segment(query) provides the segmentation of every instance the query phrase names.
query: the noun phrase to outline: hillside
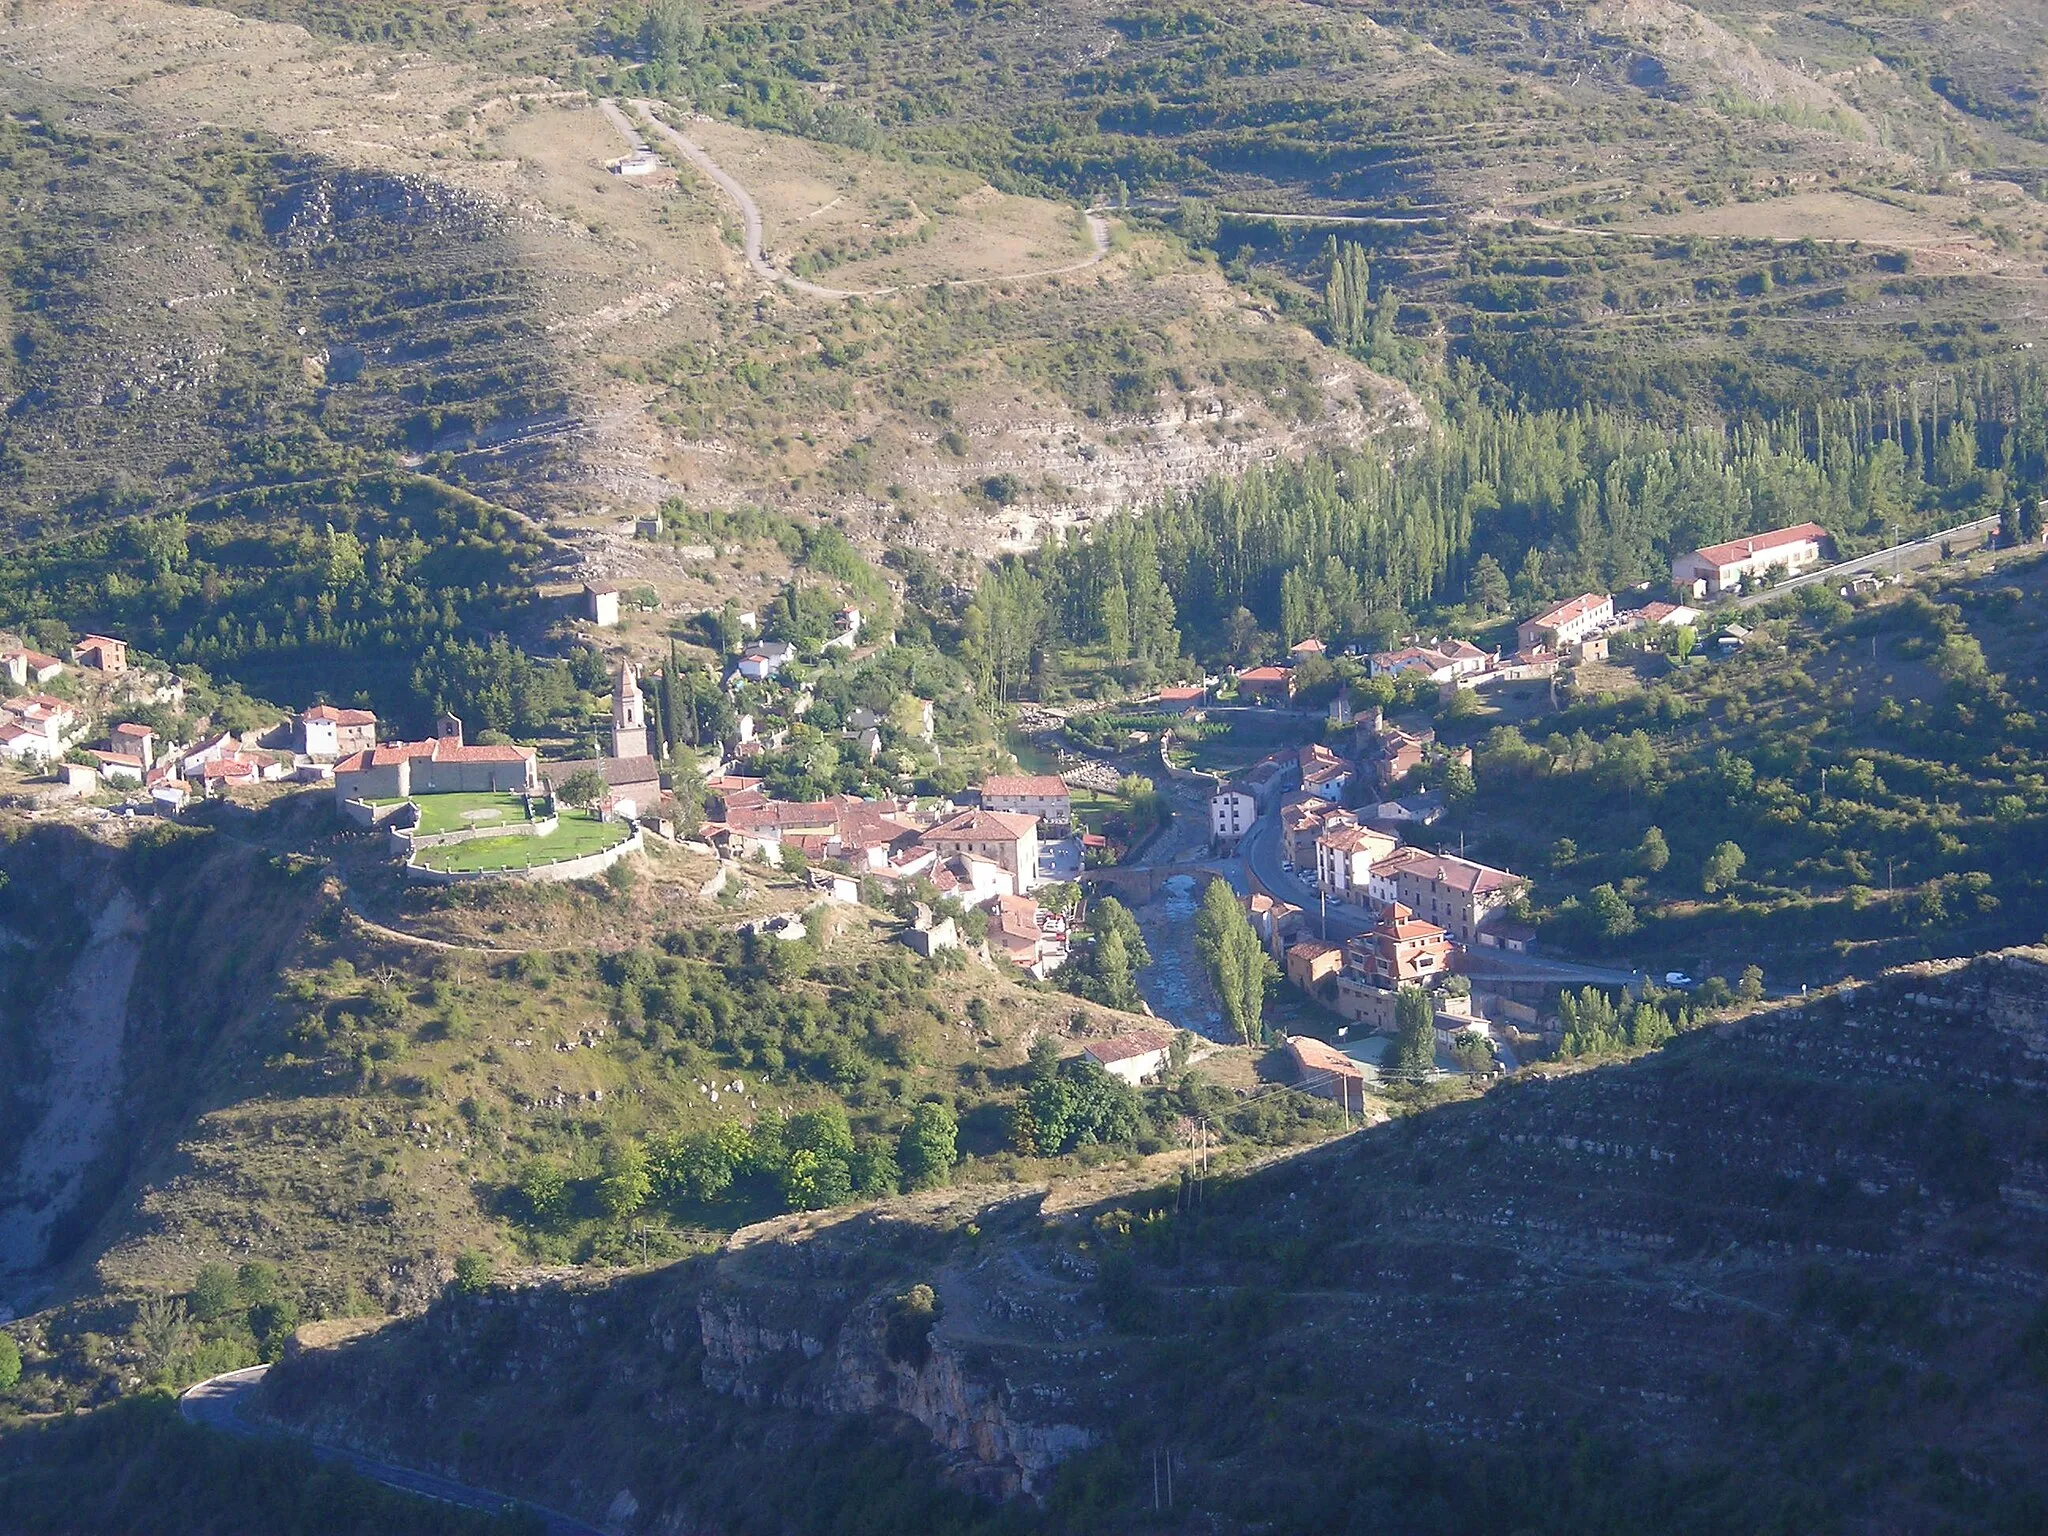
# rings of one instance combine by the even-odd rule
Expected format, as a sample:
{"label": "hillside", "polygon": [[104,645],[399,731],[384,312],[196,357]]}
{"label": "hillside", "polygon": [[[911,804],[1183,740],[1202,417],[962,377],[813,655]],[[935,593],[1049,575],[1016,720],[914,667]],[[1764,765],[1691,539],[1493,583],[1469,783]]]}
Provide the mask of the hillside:
{"label": "hillside", "polygon": [[[1963,956],[2041,937],[2043,689],[2040,602],[2048,586],[2048,559],[2026,549],[1952,563],[1906,591],[1858,592],[1854,604],[1821,587],[1727,616],[1757,627],[1739,651],[1675,664],[1668,652],[1630,647],[1602,666],[1582,669],[1567,707],[1552,716],[1503,725],[1500,712],[1478,711],[1455,728],[1478,749],[1479,792],[1446,826],[1488,857],[1538,874],[1537,905],[1558,947],[1729,976],[1757,962],[1775,987],[1821,984],[1917,959]],[[1705,863],[1725,843],[1741,852],[1740,873],[1723,883],[1709,877]],[[1597,917],[1590,904],[1601,887],[1624,898],[1620,913]]]}
{"label": "hillside", "polygon": [[[930,1199],[829,1222],[787,1221],[743,1231],[716,1257],[609,1278],[528,1276],[342,1347],[310,1349],[272,1374],[270,1407],[291,1421],[425,1463],[621,1513],[623,1528],[929,1530],[1429,1530],[2024,1529],[2045,1495],[2031,1450],[2044,1430],[2040,1098],[2048,958],[2031,951],[1917,970],[1697,1032],[1625,1065],[1534,1078],[1191,1190],[1143,1183],[1091,1198],[1023,1189],[997,1200]],[[976,1506],[937,1492],[933,1480],[1044,1501]],[[1173,1464],[1173,1513],[1154,1513],[1153,1476]]]}
{"label": "hillside", "polygon": [[644,90],[718,119],[969,167],[1000,185],[1094,200],[1122,197],[1220,257],[1237,278],[1276,281],[1283,297],[1321,289],[1319,257],[1331,234],[1368,246],[1400,300],[1400,333],[1420,352],[1460,357],[1520,396],[1554,407],[1631,391],[1658,412],[1747,409],[1853,371],[1868,377],[1951,364],[2037,338],[2045,160],[2034,68],[2048,25],[2039,3],[1945,6],[1930,0],[1794,13],[1730,0],[1525,7],[1470,0],[1422,5],[1152,5],[1083,0],[871,8],[801,0],[688,8],[702,25],[669,39],[635,25],[652,7],[611,7],[537,37],[522,8],[466,10],[430,25],[412,5],[333,6],[315,0],[243,0],[233,8],[346,37],[400,36],[455,57],[511,59],[560,79],[633,75]]}
{"label": "hillside", "polygon": [[[993,1182],[1142,1158],[1168,1145],[1184,1103],[1206,1104],[1241,1150],[1322,1137],[1336,1122],[1313,1108],[1245,1115],[1208,1077],[1246,1054],[1225,1051],[1181,1094],[1116,1095],[1099,1146],[1019,1146],[1011,1110],[1033,1082],[1033,1045],[1069,1056],[1134,1019],[971,962],[941,969],[892,941],[900,923],[868,908],[826,908],[788,876],[738,871],[708,895],[714,860],[658,844],[602,882],[400,896],[319,791],[255,812],[225,809],[216,826],[91,835],[69,827],[22,828],[0,850],[8,1103],[0,1149],[0,1305],[30,1313],[31,1369],[14,1401],[27,1408],[86,1404],[151,1381],[183,1382],[276,1349],[298,1318],[376,1317],[423,1307],[466,1251],[498,1263],[597,1263],[698,1251],[764,1215],[892,1193],[965,1162],[961,1178]],[[802,943],[740,932],[750,918],[805,911]],[[199,1300],[209,1265],[230,1276],[254,1263],[237,1305]],[[944,1152],[926,1169],[911,1130],[942,1109]],[[153,1342],[146,1316],[175,1299],[175,1323]]]}
{"label": "hillside", "polygon": [[[1106,260],[1060,277],[1029,277],[1084,261],[1090,244],[1072,207],[996,189],[978,174],[713,124],[704,137],[765,207],[769,242],[798,272],[888,294],[839,302],[764,285],[740,260],[734,206],[689,168],[628,180],[605,169],[628,150],[585,68],[550,78],[509,54],[407,52],[397,39],[345,43],[205,9],[127,1],[20,6],[0,28],[0,75],[27,110],[9,126],[7,270],[24,328],[10,364],[11,523],[24,534],[182,506],[237,486],[407,464],[585,533],[677,494],[727,507],[767,499],[851,520],[878,540],[910,524],[927,547],[979,549],[1285,450],[1360,443],[1417,415],[1414,402],[1151,232],[1119,227]],[[1008,475],[996,500],[977,488]]]}

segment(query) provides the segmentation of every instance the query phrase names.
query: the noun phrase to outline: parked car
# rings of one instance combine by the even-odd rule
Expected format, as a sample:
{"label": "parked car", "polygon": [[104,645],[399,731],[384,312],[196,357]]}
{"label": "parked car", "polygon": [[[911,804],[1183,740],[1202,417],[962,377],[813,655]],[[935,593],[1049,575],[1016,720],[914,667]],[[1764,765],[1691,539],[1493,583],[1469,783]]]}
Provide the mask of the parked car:
{"label": "parked car", "polygon": [[1688,988],[1694,985],[1694,981],[1688,974],[1681,971],[1667,971],[1664,976],[1664,984],[1669,987]]}

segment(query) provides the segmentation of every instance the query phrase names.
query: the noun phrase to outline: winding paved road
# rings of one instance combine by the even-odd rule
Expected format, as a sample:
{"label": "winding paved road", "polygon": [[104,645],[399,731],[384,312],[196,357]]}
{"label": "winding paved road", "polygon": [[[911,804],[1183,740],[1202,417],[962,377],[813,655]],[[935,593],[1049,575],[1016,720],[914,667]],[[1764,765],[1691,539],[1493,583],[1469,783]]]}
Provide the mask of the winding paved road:
{"label": "winding paved road", "polygon": [[[601,1529],[531,1502],[380,1461],[346,1449],[308,1440],[301,1440],[318,1460],[347,1468],[386,1486],[463,1508],[496,1513],[516,1506],[540,1517],[549,1536],[607,1536]],[[256,1366],[213,1377],[188,1389],[180,1398],[180,1414],[189,1422],[243,1438],[288,1439],[283,1432],[243,1419],[242,1410],[270,1367]]]}
{"label": "winding paved road", "polygon": [[[780,269],[770,261],[765,250],[763,217],[754,197],[695,142],[659,116],[656,102],[635,98],[629,103],[673,149],[714,183],[737,206],[743,221],[743,251],[748,266],[766,282],[777,283],[809,296],[830,299],[878,297],[932,287],[962,287],[1057,276],[1083,270],[1102,261],[1111,250],[1108,223],[1091,210],[1085,214],[1093,248],[1088,256],[1062,266],[999,276],[952,279],[893,287],[845,289],[812,283]],[[611,100],[602,100],[599,107],[635,150],[647,147],[638,127]]]}

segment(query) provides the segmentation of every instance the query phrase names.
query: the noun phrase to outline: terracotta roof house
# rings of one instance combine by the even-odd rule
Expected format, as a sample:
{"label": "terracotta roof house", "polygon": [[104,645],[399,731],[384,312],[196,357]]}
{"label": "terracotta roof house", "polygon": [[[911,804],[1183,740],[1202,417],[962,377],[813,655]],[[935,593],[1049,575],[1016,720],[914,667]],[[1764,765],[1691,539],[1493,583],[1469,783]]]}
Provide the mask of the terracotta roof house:
{"label": "terracotta roof house", "polygon": [[1035,882],[1038,863],[1037,818],[1022,814],[973,808],[959,813],[920,834],[922,843],[935,851],[942,860],[959,855],[970,855],[993,861],[1009,874],[1014,894],[1025,894]]}
{"label": "terracotta roof house", "polygon": [[1640,625],[1653,626],[1679,627],[1696,624],[1701,616],[1699,610],[1687,605],[1657,601],[1645,605],[1631,615]]}
{"label": "terracotta roof house", "polygon": [[1367,1072],[1361,1064],[1324,1042],[1305,1036],[1288,1036],[1287,1047],[1302,1087],[1311,1094],[1342,1103],[1346,1110],[1363,1113]]}
{"label": "terracotta roof house", "polygon": [[94,749],[90,752],[102,777],[109,783],[140,785],[145,781],[147,766],[140,757],[127,753]]}
{"label": "terracotta roof house", "polygon": [[1372,677],[1397,677],[1408,672],[1419,672],[1440,685],[1486,672],[1497,663],[1499,657],[1461,639],[1424,645],[1413,644],[1373,654],[1368,662]]}
{"label": "terracotta roof house", "polygon": [[1372,868],[1375,890],[1409,908],[1415,916],[1442,926],[1458,941],[1467,945],[1477,942],[1480,929],[1489,915],[1508,905],[1527,882],[1513,873],[1450,855],[1428,853],[1418,849],[1401,849]]}
{"label": "terracotta roof house", "polygon": [[79,664],[108,673],[119,673],[126,669],[126,642],[106,636],[88,635],[72,648],[72,659]]}
{"label": "terracotta roof house", "polygon": [[1092,1042],[1085,1047],[1085,1053],[1111,1075],[1135,1085],[1163,1070],[1167,1064],[1172,1044],[1171,1032],[1153,1029],[1139,1029],[1120,1034],[1106,1041]]}
{"label": "terracotta roof house", "polygon": [[987,940],[992,948],[1026,971],[1035,971],[1041,960],[1043,937],[1040,925],[1038,902],[1027,896],[1001,894],[993,900]]}
{"label": "terracotta roof house", "polygon": [[376,747],[377,718],[373,711],[320,704],[303,711],[297,718],[295,729],[297,750],[316,761],[341,759]]}
{"label": "terracotta roof house", "polygon": [[1351,968],[1380,986],[1387,988],[1432,982],[1447,972],[1453,945],[1443,927],[1416,918],[1410,909],[1397,902],[1387,907],[1378,923],[1369,932],[1349,942],[1346,955]]}
{"label": "terracotta roof house", "polygon": [[1018,775],[990,775],[980,786],[981,806],[990,811],[1027,815],[1050,827],[1064,829],[1072,824],[1071,792],[1059,775]]}
{"label": "terracotta roof house", "polygon": [[1398,848],[1398,839],[1387,833],[1355,823],[1322,832],[1315,840],[1317,888],[1331,898],[1364,906],[1370,899],[1370,871]]}
{"label": "terracotta roof house", "polygon": [[1676,557],[1671,566],[1673,584],[1701,596],[1716,596],[1731,592],[1754,577],[1778,570],[1787,574],[1820,563],[1830,536],[1818,523],[1807,522],[1710,546]]}
{"label": "terracotta roof house", "polygon": [[0,670],[14,686],[23,688],[39,685],[53,680],[63,672],[64,664],[58,659],[23,647],[0,653]]}
{"label": "terracotta roof house", "polygon": [[1239,696],[1245,699],[1265,703],[1277,701],[1284,703],[1292,701],[1296,685],[1293,673],[1285,667],[1269,665],[1249,669],[1237,675],[1236,685]]}
{"label": "terracotta roof house", "polygon": [[157,734],[151,727],[135,722],[122,722],[113,726],[109,734],[110,748],[117,753],[134,756],[147,768],[154,762]]}
{"label": "terracotta roof house", "polygon": [[1338,975],[1343,967],[1344,951],[1341,945],[1313,939],[1298,941],[1287,949],[1285,967],[1288,980],[1301,990],[1313,993],[1325,981]]}
{"label": "terracotta roof house", "polygon": [[782,667],[795,659],[795,647],[783,641],[761,641],[749,645],[742,653],[736,668],[742,677],[752,681],[763,681],[773,677]]}
{"label": "terracotta roof house", "polygon": [[1577,644],[1588,636],[1614,622],[1615,612],[1612,595],[1585,593],[1533,617],[1517,626],[1518,645],[1525,651],[1546,647],[1562,650]]}

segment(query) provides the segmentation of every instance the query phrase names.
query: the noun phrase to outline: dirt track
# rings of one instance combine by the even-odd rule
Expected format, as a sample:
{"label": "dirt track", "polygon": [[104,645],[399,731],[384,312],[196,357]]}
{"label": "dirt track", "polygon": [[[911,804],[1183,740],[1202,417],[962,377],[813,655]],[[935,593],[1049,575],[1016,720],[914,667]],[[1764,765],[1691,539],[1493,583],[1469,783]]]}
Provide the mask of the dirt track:
{"label": "dirt track", "polygon": [[[769,260],[764,243],[764,221],[758,204],[746,188],[722,168],[702,147],[658,116],[658,103],[636,98],[629,103],[650,127],[731,199],[742,215],[744,256],[750,268],[765,281],[780,284],[807,296],[830,299],[882,297],[908,289],[900,287],[845,289],[816,284],[782,271]],[[1093,246],[1092,253],[1078,261],[1051,268],[998,276],[944,280],[943,286],[967,286],[1057,276],[1083,270],[1102,261],[1111,250],[1107,221],[1091,211],[1085,214]],[[634,150],[646,147],[637,127],[613,101],[603,100],[600,108]],[[911,288],[936,287],[942,283],[907,285]]]}

